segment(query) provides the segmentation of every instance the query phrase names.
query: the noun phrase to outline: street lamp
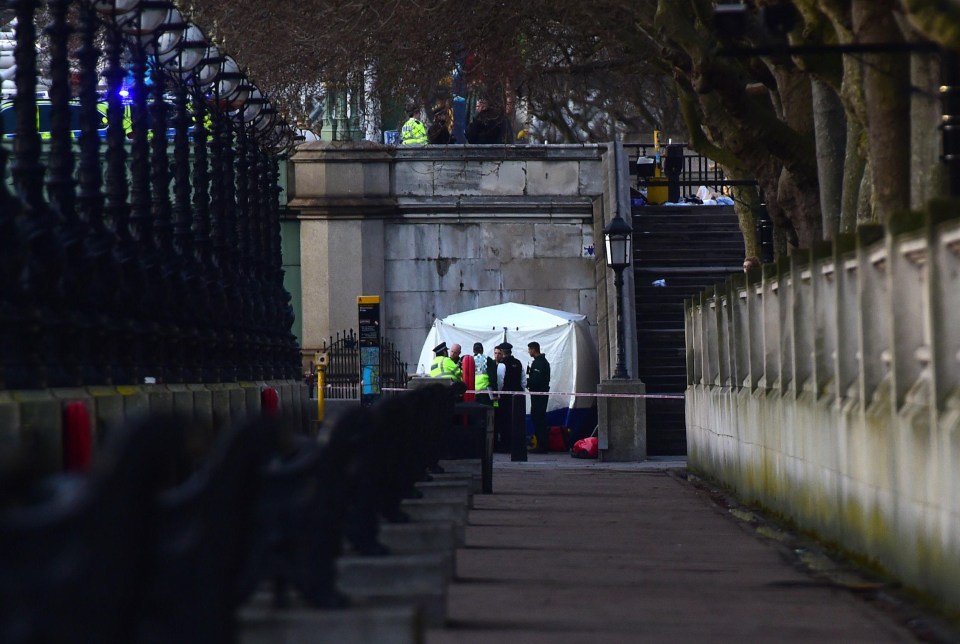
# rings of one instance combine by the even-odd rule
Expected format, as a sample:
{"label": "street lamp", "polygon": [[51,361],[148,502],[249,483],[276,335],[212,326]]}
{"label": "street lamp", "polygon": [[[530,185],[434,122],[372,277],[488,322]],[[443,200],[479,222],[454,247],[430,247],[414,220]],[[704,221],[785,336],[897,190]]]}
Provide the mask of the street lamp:
{"label": "street lamp", "polygon": [[613,379],[629,379],[625,363],[623,309],[622,301],[623,270],[630,265],[632,256],[632,228],[618,213],[604,230],[604,234],[607,266],[615,271],[616,303],[616,321],[617,361]]}

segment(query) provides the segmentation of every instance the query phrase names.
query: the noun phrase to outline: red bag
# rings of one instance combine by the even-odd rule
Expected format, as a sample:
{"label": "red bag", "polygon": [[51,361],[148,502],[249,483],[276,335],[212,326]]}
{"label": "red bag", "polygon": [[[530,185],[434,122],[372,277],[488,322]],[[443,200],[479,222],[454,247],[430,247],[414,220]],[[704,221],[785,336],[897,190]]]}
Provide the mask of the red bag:
{"label": "red bag", "polygon": [[578,458],[598,458],[598,439],[595,437],[589,437],[577,441],[571,450],[571,456]]}

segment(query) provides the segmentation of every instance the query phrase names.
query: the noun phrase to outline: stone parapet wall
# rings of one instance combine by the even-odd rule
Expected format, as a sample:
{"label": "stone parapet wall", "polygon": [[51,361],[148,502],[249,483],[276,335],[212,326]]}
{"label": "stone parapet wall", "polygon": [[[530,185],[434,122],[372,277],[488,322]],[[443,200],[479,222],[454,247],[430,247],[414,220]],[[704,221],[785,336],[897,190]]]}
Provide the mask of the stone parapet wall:
{"label": "stone parapet wall", "polygon": [[879,563],[908,584],[932,593],[953,609],[960,608],[960,400],[960,222],[956,203],[933,203],[926,214],[906,214],[893,219],[886,230],[873,226],[747,275],[738,275],[686,305],[688,384],[686,406],[689,459],[691,467],[734,488],[739,495],[785,514],[801,526]]}

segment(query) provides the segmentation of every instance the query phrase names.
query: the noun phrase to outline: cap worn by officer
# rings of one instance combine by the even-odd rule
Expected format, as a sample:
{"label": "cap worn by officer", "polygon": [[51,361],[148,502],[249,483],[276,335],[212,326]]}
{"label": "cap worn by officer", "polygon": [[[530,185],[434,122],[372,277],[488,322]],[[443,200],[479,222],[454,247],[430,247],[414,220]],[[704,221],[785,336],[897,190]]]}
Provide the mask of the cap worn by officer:
{"label": "cap worn by officer", "polygon": [[448,350],[447,346],[445,342],[441,342],[440,344],[433,348],[433,352],[438,355],[442,353],[446,353]]}

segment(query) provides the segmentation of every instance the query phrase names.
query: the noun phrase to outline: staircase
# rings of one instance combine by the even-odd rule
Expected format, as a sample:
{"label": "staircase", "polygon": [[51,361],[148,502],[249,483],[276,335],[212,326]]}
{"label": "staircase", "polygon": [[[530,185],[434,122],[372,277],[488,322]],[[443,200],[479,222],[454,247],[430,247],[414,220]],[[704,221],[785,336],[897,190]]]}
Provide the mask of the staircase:
{"label": "staircase", "polygon": [[[733,206],[639,206],[633,208],[634,252],[634,270],[638,343],[638,376],[645,383],[648,394],[682,394],[686,388],[686,375],[683,301],[726,279],[729,274],[741,271],[745,247]],[[686,436],[683,400],[647,399],[647,448],[650,455],[677,455],[686,453]]]}

